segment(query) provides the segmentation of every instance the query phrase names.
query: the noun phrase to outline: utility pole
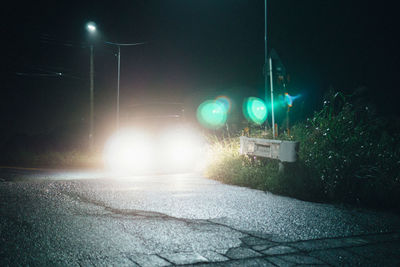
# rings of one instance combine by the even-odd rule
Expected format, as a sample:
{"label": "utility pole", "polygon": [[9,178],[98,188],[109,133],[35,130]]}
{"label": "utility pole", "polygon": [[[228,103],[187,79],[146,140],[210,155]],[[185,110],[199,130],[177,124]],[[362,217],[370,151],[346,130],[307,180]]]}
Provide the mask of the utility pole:
{"label": "utility pole", "polygon": [[117,69],[118,67],[117,86],[117,96],[116,119],[116,123],[117,131],[119,128],[120,115],[119,117],[120,110],[120,66],[121,50],[121,46],[135,46],[144,44],[147,42],[133,43],[122,43],[108,42],[104,42],[109,45],[113,45],[118,47],[118,56],[117,54],[118,61],[117,65],[118,63]]}
{"label": "utility pole", "polygon": [[120,45],[118,45],[118,74],[117,91],[117,104],[116,119],[116,123],[117,131],[119,128],[119,121],[120,115],[119,117],[120,103]]}
{"label": "utility pole", "polygon": [[94,138],[93,134],[94,114],[94,60],[93,49],[93,45],[90,45],[90,123],[89,142],[89,150],[91,151],[93,150]]}
{"label": "utility pole", "polygon": [[[268,60],[268,56],[267,37],[267,0],[264,0],[265,14],[264,19],[265,17],[265,30],[264,34],[265,52],[265,60],[264,67],[265,85],[265,103],[267,103],[268,95],[268,75],[267,70]],[[265,125],[265,131],[267,131],[268,120],[266,120]],[[274,127],[274,126],[275,125],[271,126]]]}

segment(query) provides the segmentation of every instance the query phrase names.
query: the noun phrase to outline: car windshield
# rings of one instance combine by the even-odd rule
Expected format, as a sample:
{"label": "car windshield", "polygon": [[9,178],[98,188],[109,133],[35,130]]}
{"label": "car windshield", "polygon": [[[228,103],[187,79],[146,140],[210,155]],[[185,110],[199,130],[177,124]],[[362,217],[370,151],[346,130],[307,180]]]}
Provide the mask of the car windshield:
{"label": "car windshield", "polygon": [[122,113],[121,120],[121,125],[126,127],[135,126],[146,127],[144,128],[166,126],[184,122],[183,121],[184,117],[184,110],[183,103],[178,103],[153,102],[149,103],[132,105],[124,109]]}

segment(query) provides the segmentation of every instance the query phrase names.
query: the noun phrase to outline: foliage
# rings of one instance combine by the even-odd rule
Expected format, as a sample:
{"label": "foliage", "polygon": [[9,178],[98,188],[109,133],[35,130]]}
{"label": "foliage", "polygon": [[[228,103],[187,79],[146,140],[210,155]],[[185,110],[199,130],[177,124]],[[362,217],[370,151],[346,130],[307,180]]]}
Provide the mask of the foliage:
{"label": "foliage", "polygon": [[[279,139],[296,140],[300,142],[299,160],[296,164],[286,165],[284,173],[278,173],[278,161],[239,155],[239,137],[212,139],[212,159],[207,170],[208,176],[226,183],[266,190],[307,200],[358,204],[376,207],[396,208],[400,198],[400,137],[398,129],[392,127],[384,120],[375,115],[371,108],[352,96],[346,96],[337,92],[331,92],[328,96],[321,111],[317,112],[305,122],[295,125],[291,130],[292,136],[280,136]],[[257,127],[249,131],[249,136],[270,138],[270,133],[265,134]]]}
{"label": "foliage", "polygon": [[309,176],[309,171],[302,163],[285,164],[285,172],[279,172],[279,162],[275,160],[258,157],[252,157],[239,154],[240,142],[237,136],[232,138],[223,138],[220,140],[213,138],[210,154],[212,155],[206,171],[206,175],[211,178],[229,184],[233,184],[271,192],[295,197],[306,200],[320,201],[320,188],[316,187],[314,183],[310,183]]}
{"label": "foliage", "polygon": [[300,141],[300,150],[299,154],[301,162],[313,173],[313,181],[321,186],[322,196],[325,200],[355,203],[356,202],[371,205],[386,205],[395,199],[395,192],[400,193],[400,154],[399,133],[388,133],[385,121],[374,114],[368,106],[353,105],[352,98],[337,92],[330,94],[321,111],[314,114],[313,119],[308,119],[306,123],[296,125],[292,130],[296,140]]}
{"label": "foliage", "polygon": [[101,160],[98,155],[100,155],[99,151],[95,151],[91,153],[80,143],[80,139],[75,135],[68,133],[63,133],[63,135],[46,134],[34,135],[24,135],[22,134],[11,136],[0,149],[2,153],[0,153],[0,163],[6,165],[12,166],[35,167],[68,168],[95,167],[101,165]]}
{"label": "foliage", "polygon": [[101,165],[101,159],[93,153],[93,154],[83,151],[76,150],[59,152],[60,151],[50,151],[36,152],[20,150],[15,152],[0,156],[0,160],[2,164],[6,164],[12,166],[35,167],[67,168],[77,168],[96,167]]}
{"label": "foliage", "polygon": [[239,150],[240,146],[238,137],[233,138],[225,138],[213,143],[210,153],[211,154],[210,163],[207,168],[206,175],[212,178],[229,184],[233,184],[241,186],[246,186],[257,189],[266,190],[266,187],[272,191],[278,186],[277,180],[278,168],[278,164],[276,161],[239,155]]}

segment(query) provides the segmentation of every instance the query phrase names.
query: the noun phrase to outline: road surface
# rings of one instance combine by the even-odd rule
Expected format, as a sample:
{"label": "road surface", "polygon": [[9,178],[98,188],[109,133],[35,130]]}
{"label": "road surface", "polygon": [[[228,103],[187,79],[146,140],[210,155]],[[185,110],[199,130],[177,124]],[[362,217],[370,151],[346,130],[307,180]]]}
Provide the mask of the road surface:
{"label": "road surface", "polygon": [[311,265],[334,266],[352,265],[373,266],[400,266],[400,216],[389,212],[378,212],[302,201],[257,190],[223,184],[203,177],[199,174],[180,174],[137,176],[115,176],[99,171],[70,171],[0,168],[0,265],[67,266],[159,266],[182,265],[241,266],[278,266]]}

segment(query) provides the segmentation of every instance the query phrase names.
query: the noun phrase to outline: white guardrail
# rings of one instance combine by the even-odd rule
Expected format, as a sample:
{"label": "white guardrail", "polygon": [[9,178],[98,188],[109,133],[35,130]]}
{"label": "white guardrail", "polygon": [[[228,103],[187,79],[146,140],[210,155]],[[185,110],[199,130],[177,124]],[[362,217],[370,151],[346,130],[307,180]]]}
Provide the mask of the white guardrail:
{"label": "white guardrail", "polygon": [[296,162],[298,157],[297,153],[299,148],[299,142],[293,141],[273,140],[269,139],[255,138],[251,138],[244,136],[240,136],[240,154],[244,154],[275,159],[277,159],[282,162]]}

